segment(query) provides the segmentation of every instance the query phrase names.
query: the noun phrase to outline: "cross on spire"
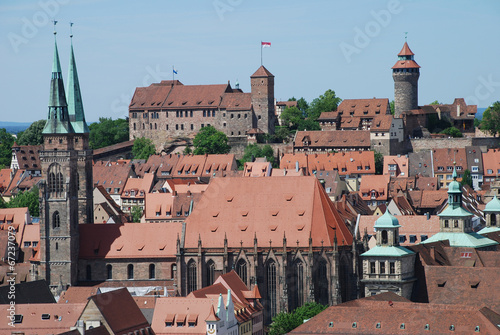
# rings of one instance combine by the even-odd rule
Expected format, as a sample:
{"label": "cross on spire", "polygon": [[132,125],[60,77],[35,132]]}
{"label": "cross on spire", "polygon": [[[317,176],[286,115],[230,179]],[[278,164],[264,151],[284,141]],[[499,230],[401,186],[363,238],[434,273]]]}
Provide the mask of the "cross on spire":
{"label": "cross on spire", "polygon": [[73,22],[69,22],[70,26],[70,37],[72,40],[73,35],[72,31],[72,27],[74,23]]}
{"label": "cross on spire", "polygon": [[58,21],[54,20],[52,21],[54,26],[54,30],[53,34],[56,35],[57,34],[56,29],[56,25]]}

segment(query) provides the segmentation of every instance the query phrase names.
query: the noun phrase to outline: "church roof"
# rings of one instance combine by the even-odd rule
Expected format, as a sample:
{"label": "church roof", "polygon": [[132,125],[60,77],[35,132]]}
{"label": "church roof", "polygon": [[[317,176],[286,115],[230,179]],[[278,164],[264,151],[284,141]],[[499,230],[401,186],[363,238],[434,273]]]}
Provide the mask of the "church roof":
{"label": "church roof", "polygon": [[414,254],[414,252],[404,247],[398,246],[375,246],[366,252],[360,255],[369,257],[373,256],[396,257],[401,257],[409,255]]}
{"label": "church roof", "polygon": [[76,63],[73,50],[73,44],[71,43],[70,61],[68,73],[67,99],[68,103],[68,112],[70,119],[72,125],[76,133],[89,133],[89,129],[85,120],[85,118],[80,88],[77,71]]}
{"label": "church roof", "polygon": [[379,218],[376,221],[374,227],[379,229],[382,228],[397,228],[402,226],[399,223],[397,218],[391,214],[390,214],[388,210],[386,210],[384,214]]}
{"label": "church roof", "polygon": [[459,247],[482,248],[491,246],[499,244],[497,242],[479,234],[474,232],[467,233],[457,232],[439,232],[421,243],[425,244],[439,241],[448,240],[451,247]]}

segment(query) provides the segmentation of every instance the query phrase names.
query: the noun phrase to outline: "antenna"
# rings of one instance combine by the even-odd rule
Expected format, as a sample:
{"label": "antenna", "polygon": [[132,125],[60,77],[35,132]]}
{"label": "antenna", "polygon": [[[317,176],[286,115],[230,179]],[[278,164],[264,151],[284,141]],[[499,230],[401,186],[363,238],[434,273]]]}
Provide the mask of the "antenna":
{"label": "antenna", "polygon": [[405,32],[405,43],[407,40],[407,36],[408,32]]}

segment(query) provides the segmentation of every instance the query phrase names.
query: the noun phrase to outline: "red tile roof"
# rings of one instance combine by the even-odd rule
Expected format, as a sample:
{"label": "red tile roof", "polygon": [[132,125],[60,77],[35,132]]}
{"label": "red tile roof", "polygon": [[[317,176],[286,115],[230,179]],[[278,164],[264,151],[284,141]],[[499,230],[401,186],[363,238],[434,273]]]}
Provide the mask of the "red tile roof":
{"label": "red tile roof", "polygon": [[[122,225],[112,224],[103,225],[91,224],[87,224],[79,225],[80,235],[80,252],[79,257],[83,259],[93,259],[140,258],[163,257],[175,257],[176,249],[175,235],[181,234],[182,226],[182,222],[172,222],[168,224],[162,223],[126,223]],[[170,236],[170,239],[165,239],[165,236]]]}
{"label": "red tile roof", "polygon": [[391,171],[389,171],[389,165],[396,165],[396,170],[392,171],[395,172],[394,177],[409,177],[409,161],[407,156],[403,155],[398,155],[396,156],[384,156],[383,165],[383,174],[385,175],[389,175]]}
{"label": "red tile roof", "polygon": [[251,110],[252,106],[252,101],[250,93],[227,93],[223,95],[223,96],[220,108],[230,111],[246,110],[247,111]]}
{"label": "red tile roof", "polygon": [[308,247],[310,235],[314,246],[333,246],[333,237],[336,233],[339,245],[350,245],[352,241],[352,236],[317,179],[311,176],[310,177],[266,178],[214,178],[192,213],[186,220],[185,248],[197,248],[198,238],[201,237],[204,248],[221,248],[225,237],[227,237],[229,248],[253,247],[255,235],[260,247],[269,247],[269,240],[272,240],[272,247],[282,247],[284,234],[291,241],[299,241],[298,245],[302,247]]}
{"label": "red tile roof", "polygon": [[138,199],[140,198],[144,198],[147,193],[149,193],[153,185],[154,178],[154,174],[150,173],[146,173],[143,178],[128,178],[121,196],[123,200],[123,198],[134,198]]}
{"label": "red tile roof", "polygon": [[406,41],[403,46],[403,47],[398,55],[399,56],[413,56],[414,54],[409,47]]}
{"label": "red tile roof", "polygon": [[360,148],[368,150],[371,144],[370,139],[370,131],[366,130],[355,130],[349,131],[334,130],[330,131],[297,131],[294,142],[294,148],[310,148],[312,149],[319,148],[327,150],[342,149],[352,149],[356,150]]}
{"label": "red tile roof", "polygon": [[375,174],[374,157],[374,153],[371,151],[346,151],[348,152],[332,153],[328,153],[308,154],[304,153],[286,154],[282,156],[280,163],[280,168],[291,170],[296,168],[296,162],[298,162],[300,169],[304,168],[310,175],[315,171],[327,171],[338,170],[339,175],[358,174]]}
{"label": "red tile roof", "polygon": [[[123,191],[123,189],[128,178],[135,176],[130,161],[107,162],[101,161],[97,161],[93,166],[93,179],[94,185],[102,185],[105,189],[110,188],[110,194],[116,195],[120,195]],[[118,192],[114,192],[116,188]]]}
{"label": "red tile roof", "polygon": [[499,175],[498,170],[500,170],[500,149],[488,149],[487,153],[482,153],[482,158],[484,170],[484,177],[496,177]]}
{"label": "red tile roof", "polygon": [[[388,191],[389,177],[386,175],[365,175],[361,176],[360,189],[359,193],[362,199],[366,201],[373,200],[382,201],[386,201],[388,198]],[[376,199],[372,199],[371,191],[375,191]]]}
{"label": "red tile roof", "polygon": [[381,116],[386,114],[390,115],[389,100],[387,99],[380,99],[375,98],[371,99],[346,99],[342,101],[338,107],[336,112],[342,116],[342,118],[357,117],[365,118],[370,117]]}
{"label": "red tile roof", "polygon": [[99,288],[91,286],[90,287],[80,286],[70,286],[67,290],[62,292],[58,301],[59,304],[64,304],[71,303],[69,304],[77,303],[81,303],[86,304],[89,298],[97,293]]}
{"label": "red tile roof", "polygon": [[420,68],[420,66],[413,60],[398,60],[394,66],[393,65],[392,69],[409,68]]}
{"label": "red tile roof", "polygon": [[173,86],[182,85],[179,81],[163,81],[160,83],[156,83],[152,84],[148,87],[137,87],[135,91],[129,107],[131,109],[151,109],[152,107],[161,108],[161,106],[165,100]]}
{"label": "red tile roof", "polygon": [[[171,110],[169,109],[177,110],[180,108],[194,108],[198,109],[207,108],[216,108],[220,106],[224,93],[228,93],[231,92],[231,88],[229,84],[217,84],[213,85],[177,85],[173,86],[164,103],[160,104],[162,109]],[[148,109],[152,109],[149,105]]]}
{"label": "red tile roof", "polygon": [[456,163],[457,173],[463,173],[468,167],[466,157],[466,153],[465,148],[444,148],[442,149],[433,149],[434,170],[435,174],[451,174],[453,170],[448,168],[450,167],[453,168],[455,162]]}
{"label": "red tile roof", "polygon": [[258,77],[274,77],[262,64],[252,76],[251,74],[251,78]]}

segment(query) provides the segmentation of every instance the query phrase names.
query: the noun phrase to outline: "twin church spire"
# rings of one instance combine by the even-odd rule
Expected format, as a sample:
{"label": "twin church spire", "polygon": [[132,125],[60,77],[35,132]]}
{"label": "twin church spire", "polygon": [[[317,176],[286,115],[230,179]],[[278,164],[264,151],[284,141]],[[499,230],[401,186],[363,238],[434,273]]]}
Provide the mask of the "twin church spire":
{"label": "twin church spire", "polygon": [[49,100],[47,122],[42,133],[46,134],[89,133],[85,118],[75,60],[72,41],[71,42],[70,62],[68,73],[68,79],[67,96],[66,96],[62,77],[62,73],[57,46],[56,33],[54,31],[55,42],[54,57],[53,61]]}

